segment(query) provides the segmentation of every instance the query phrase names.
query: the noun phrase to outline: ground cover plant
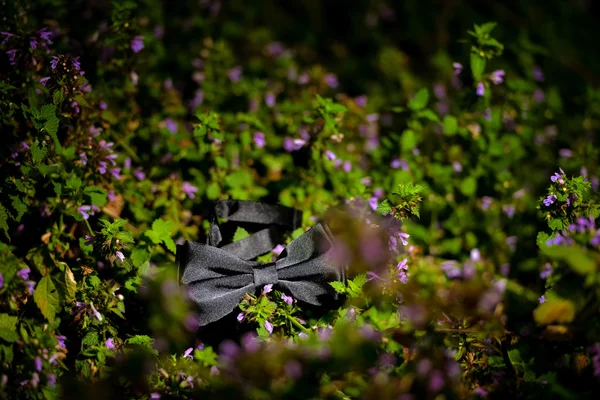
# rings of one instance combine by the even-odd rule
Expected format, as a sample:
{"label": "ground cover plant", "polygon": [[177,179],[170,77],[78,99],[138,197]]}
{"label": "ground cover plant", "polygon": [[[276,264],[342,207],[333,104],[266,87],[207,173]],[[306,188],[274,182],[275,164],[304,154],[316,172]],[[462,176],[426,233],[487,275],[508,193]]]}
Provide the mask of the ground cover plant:
{"label": "ground cover plant", "polygon": [[[598,27],[592,16],[597,5],[587,1],[512,1],[483,5],[473,1],[431,2],[254,2],[206,0],[183,2],[108,0],[4,0],[0,32],[0,398],[108,398],[172,399],[211,398],[291,399],[593,398],[600,380],[600,231],[598,130],[600,126],[600,67],[595,56]],[[233,314],[204,328],[180,280],[175,247],[187,240],[205,242],[212,204],[219,199],[256,200],[302,210],[302,225],[259,261],[270,262],[288,243],[319,222],[326,222],[336,238],[336,258],[346,266],[347,282],[331,284],[346,300],[334,310],[315,310],[268,285],[245,297]],[[235,242],[251,234],[241,227],[232,233]]]}

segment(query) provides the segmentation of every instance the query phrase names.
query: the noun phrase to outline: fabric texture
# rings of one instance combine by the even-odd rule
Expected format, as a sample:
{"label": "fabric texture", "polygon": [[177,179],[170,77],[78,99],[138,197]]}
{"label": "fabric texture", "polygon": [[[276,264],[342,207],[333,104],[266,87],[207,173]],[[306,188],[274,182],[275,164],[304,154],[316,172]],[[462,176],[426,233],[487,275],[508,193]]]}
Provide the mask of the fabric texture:
{"label": "fabric texture", "polygon": [[[221,201],[216,204],[211,220],[211,226],[207,245],[188,241],[178,247],[177,254],[183,273],[181,282],[187,286],[190,298],[198,305],[200,316],[200,327],[219,320],[233,311],[246,293],[255,293],[265,285],[272,284],[274,288],[286,293],[300,301],[316,307],[325,307],[339,303],[340,297],[328,282],[345,280],[344,267],[334,260],[332,235],[325,225],[318,224],[295,239],[284,249],[274,263],[260,263],[251,259],[274,249],[275,237],[285,231],[301,226],[301,212],[290,208],[246,201]],[[225,218],[229,221],[248,222],[269,226],[238,242],[224,245],[217,217]]]}

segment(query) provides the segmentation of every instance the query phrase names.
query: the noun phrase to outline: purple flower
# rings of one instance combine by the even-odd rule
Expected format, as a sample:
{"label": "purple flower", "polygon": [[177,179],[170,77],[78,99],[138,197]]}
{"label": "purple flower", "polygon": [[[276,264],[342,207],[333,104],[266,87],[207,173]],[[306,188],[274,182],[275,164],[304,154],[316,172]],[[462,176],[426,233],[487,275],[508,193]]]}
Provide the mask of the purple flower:
{"label": "purple flower", "polygon": [[236,66],[228,71],[228,76],[231,81],[235,83],[239,81],[241,79],[242,73],[242,69],[240,66]]}
{"label": "purple flower", "polygon": [[298,379],[302,374],[302,366],[299,362],[295,360],[292,360],[287,362],[284,366],[284,370],[287,377],[291,379]]}
{"label": "purple flower", "polygon": [[193,199],[195,198],[195,194],[198,190],[198,188],[192,185],[188,182],[187,181],[183,183],[182,188],[183,192],[191,199]]}
{"label": "purple flower", "polygon": [[368,271],[367,274],[369,277],[367,278],[367,282],[371,281],[375,279],[379,279],[380,280],[382,279],[379,275],[372,271]]}
{"label": "purple flower", "polygon": [[543,204],[547,207],[548,207],[555,202],[554,201],[558,198],[553,194],[551,195],[550,195],[544,199]]}
{"label": "purple flower", "polygon": [[480,387],[478,387],[474,389],[474,393],[480,396],[481,397],[487,397],[488,393],[486,390]]}
{"label": "purple flower", "polygon": [[9,57],[9,59],[12,63],[15,59],[15,55],[16,57],[17,50],[13,49],[12,50],[8,50],[6,53]]}
{"label": "purple flower", "polygon": [[481,256],[480,251],[476,248],[475,248],[471,250],[470,255],[470,259],[475,262],[477,262],[481,260]]}
{"label": "purple flower", "polygon": [[29,43],[30,43],[30,47],[35,50],[37,47],[37,38],[33,37],[31,37]]}
{"label": "purple flower", "polygon": [[98,170],[100,173],[101,174],[105,174],[107,170],[107,163],[104,161],[100,161],[98,166]]}
{"label": "purple flower", "polygon": [[144,48],[144,36],[140,35],[136,35],[131,41],[131,48],[134,53],[138,53],[140,51]]}
{"label": "purple flower", "polygon": [[293,139],[292,143],[293,147],[294,150],[298,150],[302,148],[306,143],[306,140],[302,139]]}
{"label": "purple flower", "polygon": [[390,166],[392,167],[390,168],[396,169],[400,168],[401,164],[400,160],[398,158],[394,158],[391,162]]}
{"label": "purple flower", "polygon": [[57,335],[56,338],[58,342],[59,343],[57,343],[59,347],[66,348],[65,340],[67,339],[66,336],[62,335]]}
{"label": "purple flower", "polygon": [[463,168],[459,161],[454,161],[452,164],[454,171],[458,173],[462,172]]}
{"label": "purple flower", "polygon": [[43,367],[42,360],[38,355],[34,360],[35,366],[36,371],[41,372]]}
{"label": "purple flower", "polygon": [[48,385],[53,388],[55,387],[56,383],[56,375],[54,374],[47,374]]}
{"label": "purple flower", "polygon": [[534,92],[533,98],[535,102],[540,103],[544,101],[545,95],[543,90],[538,88]]}
{"label": "purple flower", "polygon": [[494,199],[488,196],[484,196],[483,198],[482,196],[482,208],[484,211],[488,211],[487,210],[492,203]]}
{"label": "purple flower", "polygon": [[463,65],[457,62],[454,62],[452,65],[455,71],[454,70],[454,75],[460,75],[463,69]]}
{"label": "purple flower", "polygon": [[294,151],[293,141],[292,138],[288,137],[286,137],[284,138],[283,147],[286,152],[290,152]]}
{"label": "purple flower", "polygon": [[112,168],[110,171],[114,178],[118,180],[120,179],[120,176],[121,168]]}
{"label": "purple flower", "polygon": [[532,73],[533,79],[539,82],[545,81],[544,80],[544,76],[543,72],[539,66],[535,66],[532,71]]}
{"label": "purple flower", "polygon": [[268,108],[273,108],[275,104],[275,95],[271,92],[269,92],[265,94],[265,102]]}
{"label": "purple flower", "polygon": [[4,38],[1,44],[3,45],[7,42],[10,37],[14,36],[14,35],[8,32],[0,32],[0,35],[4,36]]}
{"label": "purple flower", "polygon": [[273,325],[269,321],[265,321],[264,326],[264,327],[270,335],[273,331]]}
{"label": "purple flower", "polygon": [[99,107],[101,110],[105,110],[107,109],[107,105],[104,101],[100,101],[99,103]]}
{"label": "purple flower", "polygon": [[44,77],[39,80],[39,83],[43,85],[41,86],[46,86],[47,83],[50,78],[51,77]]}
{"label": "purple flower", "polygon": [[31,280],[27,280],[26,282],[25,280],[25,284],[27,288],[27,291],[29,295],[33,295],[34,291],[34,288],[36,284],[36,282]]}
{"label": "purple flower", "polygon": [[103,317],[102,316],[96,309],[93,304],[94,303],[90,303],[90,306],[94,315],[97,319],[98,321],[102,321]]}
{"label": "purple flower", "polygon": [[266,50],[269,55],[276,57],[281,55],[284,51],[285,50],[283,45],[279,42],[272,42],[267,46]]}
{"label": "purple flower", "polygon": [[566,176],[563,170],[561,169],[560,168],[560,173],[556,173],[550,177],[552,182],[557,182],[557,181],[561,184],[565,184],[565,182],[564,178],[566,178]]}
{"label": "purple flower", "polygon": [[442,372],[437,370],[435,370],[431,373],[429,381],[429,390],[434,393],[440,391],[443,387],[445,383],[444,376]]}
{"label": "purple flower", "polygon": [[273,284],[268,284],[263,287],[262,294],[266,294],[272,291]]}
{"label": "purple flower", "polygon": [[514,216],[515,212],[515,206],[511,204],[506,204],[508,205],[503,205],[503,207],[502,207],[505,214],[510,218],[511,218]]}
{"label": "purple flower", "polygon": [[550,263],[546,263],[540,273],[540,278],[542,279],[546,279],[552,275],[553,268],[551,264]]}
{"label": "purple flower", "polygon": [[448,279],[452,279],[460,277],[462,275],[462,271],[458,266],[456,261],[454,260],[447,260],[449,261],[444,261],[440,266],[440,267],[444,272],[446,275]]}
{"label": "purple flower", "polygon": [[108,349],[114,349],[115,347],[113,340],[113,338],[108,338],[105,342],[105,347]]}
{"label": "purple flower", "polygon": [[368,201],[368,203],[370,207],[373,211],[376,211],[378,206],[378,201],[377,197],[371,197]]}
{"label": "purple flower", "polygon": [[0,289],[2,289],[4,285],[4,277],[2,273],[0,273]]}
{"label": "purple flower", "polygon": [[142,168],[137,168],[134,172],[135,177],[139,180],[141,181],[142,180],[145,178],[145,174],[144,173],[141,169]]}
{"label": "purple flower", "polygon": [[406,240],[411,236],[408,234],[403,232],[399,232],[397,235],[400,239],[402,243],[404,246],[408,245],[408,241]]}
{"label": "purple flower", "polygon": [[72,59],[72,63],[76,70],[80,70],[81,68],[79,59],[81,58],[79,56]]}
{"label": "purple flower", "polygon": [[57,56],[53,56],[51,62],[51,68],[52,70],[56,69],[57,65],[59,61],[59,58]]}
{"label": "purple flower", "polygon": [[47,27],[45,27],[37,31],[37,33],[40,37],[43,40],[49,43],[49,44],[53,43],[51,41],[52,32],[48,30],[49,28]]}
{"label": "purple flower", "polygon": [[481,97],[482,96],[484,96],[485,92],[485,87],[482,81],[477,84],[476,94]]}
{"label": "purple flower", "polygon": [[281,298],[285,301],[284,302],[290,305],[293,303],[293,297],[282,294]]}
{"label": "purple flower", "polygon": [[24,268],[19,270],[16,274],[24,280],[30,279],[29,278],[30,268],[26,267]]}
{"label": "purple flower", "polygon": [[243,321],[245,317],[244,313],[240,312],[237,316],[237,320],[238,322],[242,322]]}
{"label": "purple flower", "polygon": [[260,148],[264,147],[266,143],[265,138],[265,136],[263,132],[255,132],[253,136],[253,137],[254,142],[258,148]]}
{"label": "purple flower", "polygon": [[358,106],[362,108],[366,107],[367,103],[367,96],[363,95],[359,96],[357,96],[354,100],[357,106]]}
{"label": "purple flower", "polygon": [[496,85],[503,83],[505,72],[504,70],[497,70],[493,72],[492,72],[490,76],[490,80]]}
{"label": "purple flower", "polygon": [[325,83],[331,88],[337,88],[339,84],[337,78],[335,74],[331,74],[331,73],[325,75]]}
{"label": "purple flower", "polygon": [[[89,127],[89,131],[93,138],[99,135],[103,130],[103,128],[99,127],[94,127],[96,126],[92,125]],[[105,141],[101,141],[100,144],[103,148]]]}
{"label": "purple flower", "polygon": [[307,84],[310,80],[310,76],[307,72],[303,73],[298,77],[298,84],[303,85]]}
{"label": "purple flower", "polygon": [[173,134],[177,133],[178,127],[177,122],[170,118],[168,118],[164,120],[164,122],[165,126],[168,131]]}
{"label": "purple flower", "polygon": [[336,159],[337,158],[335,154],[331,151],[330,150],[326,150],[325,152],[326,158],[330,161],[332,161]]}
{"label": "purple flower", "polygon": [[351,163],[349,161],[345,161],[343,164],[343,170],[348,173],[349,172],[351,171],[352,167]]}
{"label": "purple flower", "polygon": [[115,254],[118,259],[122,262],[123,262],[125,257],[121,251],[116,251],[116,253]]}
{"label": "purple flower", "polygon": [[285,248],[282,244],[278,244],[272,251],[275,255],[279,256],[283,251]]}
{"label": "purple flower", "polygon": [[546,299],[544,295],[540,296],[542,297],[538,297],[540,298],[538,299],[540,304],[542,304],[546,302]]}
{"label": "purple flower", "polygon": [[184,352],[184,358],[188,358],[193,359],[193,356],[191,355],[195,348],[191,347]]}

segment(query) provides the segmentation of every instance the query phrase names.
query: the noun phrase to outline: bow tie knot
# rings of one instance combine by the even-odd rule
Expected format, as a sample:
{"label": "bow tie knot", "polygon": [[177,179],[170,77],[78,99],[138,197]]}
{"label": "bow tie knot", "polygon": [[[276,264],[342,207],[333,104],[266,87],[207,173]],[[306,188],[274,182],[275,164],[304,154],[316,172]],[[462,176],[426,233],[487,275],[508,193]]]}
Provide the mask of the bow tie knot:
{"label": "bow tie knot", "polygon": [[257,265],[253,268],[254,284],[255,288],[259,288],[265,285],[272,284],[274,285],[278,283],[279,279],[277,270],[276,263],[266,263]]}

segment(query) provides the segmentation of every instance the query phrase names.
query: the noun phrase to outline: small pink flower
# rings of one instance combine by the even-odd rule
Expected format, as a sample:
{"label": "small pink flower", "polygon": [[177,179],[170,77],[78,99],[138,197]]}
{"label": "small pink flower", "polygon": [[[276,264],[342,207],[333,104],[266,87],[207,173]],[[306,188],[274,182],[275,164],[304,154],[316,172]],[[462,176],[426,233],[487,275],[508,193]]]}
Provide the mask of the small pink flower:
{"label": "small pink flower", "polygon": [[270,335],[273,331],[273,326],[269,321],[265,321],[264,326],[265,328],[268,332]]}

